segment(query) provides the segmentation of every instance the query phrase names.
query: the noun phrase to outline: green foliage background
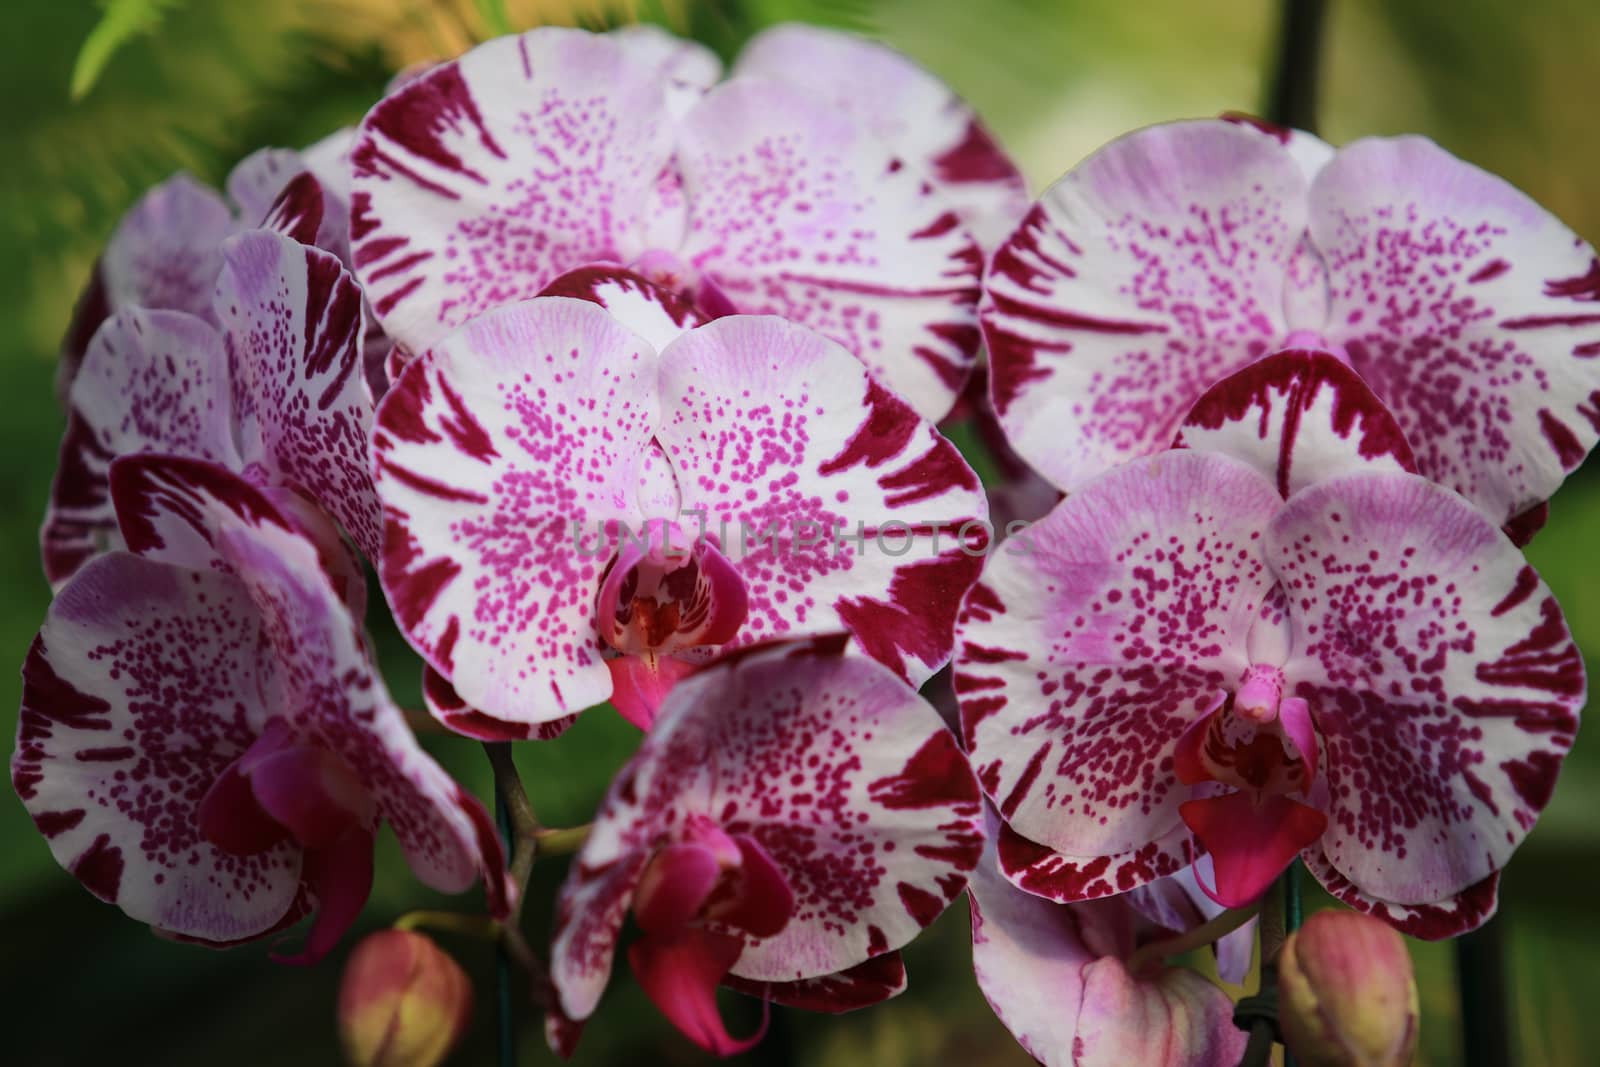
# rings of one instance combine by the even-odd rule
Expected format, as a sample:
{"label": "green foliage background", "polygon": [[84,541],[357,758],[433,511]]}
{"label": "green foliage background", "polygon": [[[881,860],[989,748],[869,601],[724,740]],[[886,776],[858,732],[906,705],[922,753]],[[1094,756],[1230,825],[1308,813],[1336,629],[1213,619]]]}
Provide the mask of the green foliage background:
{"label": "green foliage background", "polygon": [[[0,656],[19,664],[49,598],[37,564],[36,536],[63,419],[50,398],[55,346],[94,257],[122,211],[145,188],[180,167],[217,182],[234,160],[261,144],[301,145],[359,117],[401,62],[447,51],[502,16],[518,29],[545,19],[593,24],[631,14],[670,21],[730,56],[755,28],[791,17],[840,23],[878,34],[925,62],[972,100],[1021,162],[1036,191],[1107,138],[1151,121],[1259,107],[1277,20],[1268,0],[1110,4],[1080,0],[662,0],[658,3],[446,0],[107,0],[9,0],[0,13],[0,358],[8,406],[0,422]],[[6,1027],[4,1061],[38,1067],[100,1063],[290,1065],[336,1063],[332,1010],[339,960],[307,973],[271,966],[259,947],[218,953],[163,942],[92,899],[58,868],[14,798],[0,801],[0,998]],[[1600,9],[1581,0],[1538,3],[1334,0],[1322,97],[1324,134],[1335,140],[1416,130],[1522,186],[1592,241],[1600,239],[1600,144],[1591,100],[1600,50]],[[1595,1063],[1600,925],[1593,880],[1600,851],[1600,742],[1585,728],[1551,807],[1505,877],[1502,915],[1510,936],[1516,1043],[1525,1066]],[[988,1013],[971,980],[964,909],[959,903],[908,954],[913,987],[903,998],[858,1016],[827,1020],[779,1010],[770,1039],[747,1060],[780,1064],[1019,1064],[1028,1060]],[[1600,471],[1570,481],[1530,555],[1560,597],[1593,671],[1600,648]],[[597,711],[557,743],[520,746],[519,757],[540,813],[551,826],[583,822],[636,738],[614,715]],[[577,1063],[692,1063],[697,1053],[663,1026],[624,975],[591,1025]],[[1461,1061],[1450,946],[1413,945],[1423,986],[1423,1064]],[[412,882],[390,841],[364,923],[375,927],[435,900]],[[479,981],[480,1021],[454,1063],[492,1063],[492,962],[485,946],[445,939]],[[429,742],[468,786],[487,796],[487,777],[477,748],[457,738]],[[416,702],[416,665],[391,630],[379,633],[390,683],[402,701]],[[554,860],[537,871],[530,913],[541,924],[562,867]],[[0,681],[0,730],[14,731],[19,682],[9,670]],[[101,30],[70,98],[81,47],[109,11],[138,32]],[[521,1040],[523,1063],[550,1062],[530,1012]],[[755,1007],[729,999],[739,1023],[755,1025]]]}

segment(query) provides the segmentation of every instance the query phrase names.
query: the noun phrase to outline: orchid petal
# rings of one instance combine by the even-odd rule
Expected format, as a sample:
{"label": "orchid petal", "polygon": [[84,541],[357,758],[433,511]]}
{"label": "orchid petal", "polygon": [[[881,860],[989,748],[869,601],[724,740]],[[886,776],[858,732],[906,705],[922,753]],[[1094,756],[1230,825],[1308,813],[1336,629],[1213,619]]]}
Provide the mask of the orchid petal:
{"label": "orchid petal", "polygon": [[[280,197],[305,168],[299,153],[289,149],[269,147],[257,150],[241,160],[228,175],[225,184],[227,196],[238,209],[238,219],[244,228],[261,227],[275,207]],[[315,187],[317,219],[309,225],[310,233],[303,235],[285,230],[277,231],[307,244],[312,244],[321,221],[321,204],[320,187]]]}
{"label": "orchid petal", "polygon": [[[1215,694],[1244,673],[1247,634],[1273,582],[1262,551],[1260,531],[1283,503],[1271,484],[1251,469],[1223,456],[1179,451],[1132,462],[1082,488],[991,559],[964,607],[955,680],[966,741],[986,793],[1016,832],[1064,855],[1091,860],[1134,853],[1170,834],[1179,824],[1177,805],[1186,795],[1172,771],[1162,769],[1189,723],[1215,707]],[[1170,872],[1146,866],[1144,880]]]}
{"label": "orchid petal", "polygon": [[1189,831],[1180,823],[1155,840],[1117,854],[1082,857],[1063,854],[1020,835],[1008,825],[1002,824],[998,838],[999,865],[1007,880],[1027,893],[1062,904],[1093,900],[1125,893],[1152,881],[1174,875],[1189,867],[1196,853]]}
{"label": "orchid petal", "polygon": [[1214,864],[1215,887],[1199,883],[1203,891],[1228,908],[1244,907],[1259,898],[1302,849],[1319,839],[1329,824],[1325,814],[1278,793],[1255,797],[1240,791],[1186,801],[1179,808],[1185,823],[1205,847]]}
{"label": "orchid petal", "polygon": [[768,1015],[764,1009],[763,1022],[753,1035],[739,1040],[730,1035],[722,1021],[715,997],[716,987],[742,951],[739,938],[688,926],[673,934],[652,934],[639,939],[629,949],[629,963],[641,987],[672,1024],[699,1047],[717,1056],[730,1056],[754,1047],[765,1035]]}
{"label": "orchid petal", "polygon": [[617,320],[647,341],[657,352],[687,331],[708,320],[686,300],[651,282],[635,272],[614,266],[590,266],[569,271],[555,278],[540,291],[539,296],[559,296],[587,300],[604,308]]}
{"label": "orchid petal", "polygon": [[942,195],[927,186],[915,167],[897,167],[886,148],[836,107],[794,86],[757,78],[738,78],[714,89],[682,120],[677,161],[689,202],[689,231],[680,255],[740,313],[780,315],[838,341],[925,418],[936,419],[949,412],[974,362],[979,344],[975,313],[983,257]]}
{"label": "orchid petal", "polygon": [[747,980],[731,974],[724,978],[724,986],[771,1003],[819,1013],[837,1014],[859,1010],[896,997],[907,988],[906,970],[900,953],[896,951],[883,954],[836,974],[792,982],[764,982]]}
{"label": "orchid petal", "polygon": [[221,264],[219,246],[236,226],[231,211],[221,195],[182,172],[147,192],[120,222],[102,257],[101,269],[111,310],[131,305],[187,312],[202,316],[210,316],[212,287]]}
{"label": "orchid petal", "polygon": [[196,813],[200,838],[233,856],[253,856],[285,842],[289,836],[288,830],[268,814],[255,799],[249,781],[240,771],[237,761],[223,771],[206,792]]}
{"label": "orchid petal", "polygon": [[1458,893],[1431,903],[1400,904],[1375,897],[1363,892],[1329,863],[1321,848],[1315,845],[1301,856],[1309,871],[1333,897],[1353,908],[1382,919],[1407,935],[1425,940],[1452,938],[1476,929],[1496,913],[1500,875],[1498,871]]}
{"label": "orchid petal", "polygon": [[1590,246],[1509,183],[1456,159],[1423,137],[1361,140],[1342,149],[1310,188],[1310,232],[1331,274],[1328,340],[1345,345],[1354,366],[1390,408],[1413,445],[1420,474],[1460,492],[1499,525],[1549,497],[1600,438],[1600,260]]}
{"label": "orchid petal", "polygon": [[981,322],[990,354],[994,407],[1012,445],[1027,462],[1061,489],[1069,491],[1120,462],[1169,447],[1185,413],[1212,383],[1260,357],[1286,333],[1284,298],[1286,269],[1304,224],[1305,179],[1280,145],[1248,128],[1219,120],[1175,123],[1141,130],[1111,143],[1052,186],[993,258]]}
{"label": "orchid petal", "polygon": [[115,552],[85,566],[57,596],[26,661],[17,746],[12,762],[12,783],[58,861],[100,899],[120,906],[131,917],[179,935],[223,943],[258,936],[272,929],[293,905],[301,883],[300,849],[281,844],[250,856],[231,855],[202,838],[199,815],[204,795],[256,738],[281,699],[283,680],[265,642],[245,586],[229,574],[187,570]]}
{"label": "orchid petal", "polygon": [[633,62],[652,69],[658,77],[698,90],[710,89],[722,75],[722,65],[715,53],[703,45],[679,36],[649,23],[634,23],[610,30],[606,36],[624,47]]}
{"label": "orchid petal", "polygon": [[305,879],[318,903],[316,915],[302,951],[292,955],[273,955],[274,961],[288,965],[309,966],[318,962],[330,952],[356,921],[371,892],[373,877],[373,832],[367,828],[358,826],[351,828],[335,841],[322,848],[308,850],[305,855]]}
{"label": "orchid petal", "polygon": [[433,716],[456,733],[486,741],[550,740],[561,735],[578,721],[576,714],[538,724],[512,723],[490,717],[467,704],[446,678],[430,666],[424,664],[422,688],[425,705]]}
{"label": "orchid petal", "polygon": [[849,629],[867,653],[919,684],[948,660],[958,596],[976,578],[989,535],[979,481],[948,440],[878,384],[839,346],[801,327],[768,317],[736,316],[711,322],[676,341],[661,354],[662,424],[656,435],[676,471],[684,515],[699,514],[745,582],[749,610],[739,641]]}
{"label": "orchid petal", "polygon": [[708,919],[745,932],[758,938],[771,937],[781,932],[793,915],[796,907],[795,896],[784,875],[766,848],[750,835],[738,835],[734,840],[740,856],[739,872],[732,898],[713,901],[706,913]]}
{"label": "orchid petal", "polygon": [[121,545],[108,482],[109,464],[119,456],[150,450],[208,459],[235,466],[239,461],[231,434],[226,357],[221,336],[205,321],[181,312],[127,308],[108,319],[94,337],[69,393],[70,411],[41,540],[46,577],[57,586],[95,554]]}
{"label": "orchid petal", "polygon": [[374,812],[371,797],[350,767],[323,746],[302,744],[291,746],[254,760],[248,752],[239,767],[249,781],[254,799],[267,814],[291,832],[298,843],[311,850],[330,847],[352,827],[370,821]]}
{"label": "orchid petal", "polygon": [[1416,472],[1411,449],[1394,418],[1356,373],[1331,353],[1291,349],[1270,355],[1213,385],[1190,410],[1175,442],[1177,446],[1224,453],[1253,467],[1276,484],[1284,497],[1318,481],[1355,470],[1370,469]]}
{"label": "orchid petal", "polygon": [[1119,959],[1102,958],[1084,968],[1081,1005],[1076,1022],[1072,1067],[1124,1067],[1135,1064],[1157,1067],[1201,1067],[1238,1062],[1244,1052],[1247,1036],[1233,1024],[1233,1002],[1223,990],[1196,972],[1183,967],[1170,968],[1151,980],[1131,977]]}
{"label": "orchid petal", "polygon": [[[574,1026],[580,1026],[593,1013],[610,978],[616,945],[639,882],[653,850],[646,839],[628,833],[623,841],[608,822],[594,825],[587,843],[569,869],[556,903],[556,918],[550,956],[550,972],[562,1025],[556,1028],[557,1036],[566,1034],[575,1042]],[[612,795],[631,789],[634,783],[633,767],[628,767],[613,781]]]}
{"label": "orchid petal", "polygon": [[667,116],[664,82],[654,65],[612,37],[545,27],[519,36],[495,39],[408,82],[381,101],[364,119],[354,154],[353,231],[355,268],[388,335],[419,353],[479,312],[532,296],[563,271],[595,262],[628,262],[639,253],[647,194],[670,157],[672,128]]}
{"label": "orchid petal", "polygon": [[633,900],[633,910],[640,929],[647,935],[672,933],[698,916],[722,874],[719,858],[711,848],[699,843],[680,843],[665,845],[655,853],[641,875]]}
{"label": "orchid petal", "polygon": [[764,30],[743,46],[732,76],[771,78],[801,87],[861,122],[900,158],[925,172],[955,208],[962,224],[990,251],[1011,232],[1028,208],[1027,186],[1016,166],[998,146],[973,109],[938,78],[896,50],[854,34],[790,22]]}
{"label": "orchid petal", "polygon": [[1451,491],[1413,475],[1360,473],[1321,483],[1294,496],[1267,529],[1267,552],[1287,592],[1295,631],[1295,654],[1283,668],[1295,695],[1307,701],[1322,742],[1330,824],[1322,843],[1330,863],[1364,892],[1403,904],[1441,901],[1482,880],[1503,865],[1549,799],[1561,763],[1572,742],[1584,696],[1583,664],[1549,589],[1496,526]]}
{"label": "orchid petal", "polygon": [[623,718],[645,732],[649,730],[662,704],[673,686],[696,669],[696,664],[667,656],[646,653],[639,655],[625,655],[606,660],[606,664],[611,674],[613,687],[611,703]]}
{"label": "orchid petal", "polygon": [[233,377],[234,413],[245,462],[262,465],[282,480],[298,486],[337,519],[370,560],[377,560],[382,546],[381,512],[368,470],[367,446],[373,410],[363,382],[360,344],[363,330],[360,289],[333,255],[259,229],[239,235],[224,245],[224,264],[216,287],[216,313],[224,327]]}
{"label": "orchid petal", "polygon": [[591,303],[550,296],[488,313],[440,342],[393,385],[379,409],[373,443],[376,477],[385,509],[387,544],[379,569],[396,621],[430,666],[450,681],[464,702],[492,719],[529,728],[571,715],[606,699],[612,687],[594,624],[595,599],[607,554],[588,551],[587,539],[610,524],[641,525],[636,496],[642,452],[658,418],[653,354],[642,341]]}

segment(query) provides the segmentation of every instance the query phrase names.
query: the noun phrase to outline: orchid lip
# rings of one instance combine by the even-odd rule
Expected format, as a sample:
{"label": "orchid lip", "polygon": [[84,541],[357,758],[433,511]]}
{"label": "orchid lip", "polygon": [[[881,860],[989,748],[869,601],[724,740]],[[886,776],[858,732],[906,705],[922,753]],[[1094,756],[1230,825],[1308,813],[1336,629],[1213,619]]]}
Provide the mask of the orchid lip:
{"label": "orchid lip", "polygon": [[670,654],[701,646],[724,644],[736,636],[748,610],[748,596],[743,579],[708,535],[692,539],[675,523],[656,519],[647,525],[642,539],[626,539],[614,557],[599,592],[597,617],[602,636],[611,647],[626,655]]}

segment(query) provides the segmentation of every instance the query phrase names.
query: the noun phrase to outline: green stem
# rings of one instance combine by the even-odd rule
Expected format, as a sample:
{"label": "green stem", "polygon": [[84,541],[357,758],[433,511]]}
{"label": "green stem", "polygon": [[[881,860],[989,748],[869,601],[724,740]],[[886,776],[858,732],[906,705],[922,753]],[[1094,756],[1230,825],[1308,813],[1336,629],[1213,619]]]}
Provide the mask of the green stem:
{"label": "green stem", "polygon": [[501,924],[486,916],[444,911],[422,909],[405,913],[392,924],[394,929],[408,931],[424,928],[450,932],[485,940],[498,940],[501,936]]}
{"label": "green stem", "polygon": [[584,824],[579,826],[567,828],[543,829],[534,834],[539,854],[543,856],[569,855],[577,852],[588,839],[593,824]]}
{"label": "green stem", "polygon": [[1214,942],[1238,929],[1257,916],[1260,909],[1259,904],[1243,908],[1229,909],[1197,927],[1168,939],[1143,945],[1133,953],[1126,965],[1129,973],[1136,975],[1152,963],[1198,949]]}

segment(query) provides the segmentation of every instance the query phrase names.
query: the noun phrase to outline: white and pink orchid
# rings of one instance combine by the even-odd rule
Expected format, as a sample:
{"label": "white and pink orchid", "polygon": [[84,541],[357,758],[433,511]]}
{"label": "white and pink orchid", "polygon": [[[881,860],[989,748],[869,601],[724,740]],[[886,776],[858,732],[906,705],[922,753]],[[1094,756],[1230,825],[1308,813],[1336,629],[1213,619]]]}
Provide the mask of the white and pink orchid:
{"label": "white and pink orchid", "polygon": [[996,255],[986,285],[982,323],[992,362],[994,405],[1016,451],[1060,488],[1070,492],[1118,463],[1169,447],[1190,406],[1212,385],[1277,348],[1328,349],[1353,367],[1394,415],[1424,476],[1467,497],[1492,520],[1527,538],[1542,524],[1546,500],[1600,438],[1600,264],[1592,248],[1521,192],[1420,138],[1366,139],[1336,150],[1308,134],[1212,119],[1150,127],[1110,143],[1050,188]]}
{"label": "white and pink orchid", "polygon": [[891,53],[831,35],[807,39],[859,73],[862,87],[886,86],[893,108],[880,112],[843,82],[824,94],[815,91],[816,70],[797,70],[788,34],[765,39],[727,82],[712,86],[717,64],[697,46],[668,46],[657,34],[602,35],[550,28],[489,42],[400,86],[368,113],[355,149],[352,236],[355,268],[384,327],[397,343],[419,354],[476,314],[537,294],[565,271],[598,263],[627,267],[687,299],[706,317],[734,312],[779,314],[839,341],[923,415],[937,419],[952,405],[978,351],[976,306],[984,256],[963,225],[961,211],[989,212],[1018,194],[1016,175],[966,109],[927,74]]}
{"label": "white and pink orchid", "polygon": [[723,982],[773,1002],[824,1011],[850,1010],[888,998],[905,987],[898,951],[960,895],[983,850],[983,817],[977,784],[958,745],[933,708],[883,665],[847,651],[841,636],[742,649],[690,678],[671,692],[641,750],[615,780],[560,894],[550,969],[556,997],[549,1028],[552,1046],[567,1055],[606,987],[625,918],[632,913],[641,934],[627,950],[634,975],[669,1020],[703,1048],[725,1055],[749,1047],[760,1035],[741,1040],[727,1034],[713,992]]}
{"label": "white and pink orchid", "polygon": [[427,690],[433,711],[455,730],[492,740],[546,735],[580,711],[610,699],[631,719],[645,726],[671,683],[719,648],[766,638],[849,630],[861,648],[918,684],[948,661],[959,598],[976,577],[989,537],[978,479],[947,440],[875,381],[843,348],[808,329],[766,316],[729,316],[683,332],[659,351],[593,302],[545,296],[481,315],[440,340],[397,379],[379,408],[374,435],[375,476],[387,524],[380,574],[399,625],[432,669]]}
{"label": "white and pink orchid", "polygon": [[[46,577],[57,586],[100,552],[121,546],[108,480],[109,465],[118,457],[143,452],[171,454],[216,462],[274,493],[281,507],[324,509],[371,559],[381,548],[381,514],[368,470],[367,447],[373,405],[362,379],[363,316],[360,291],[334,255],[270,230],[249,230],[222,242],[206,318],[186,311],[125,306],[101,324],[70,386],[68,423],[41,538]],[[353,590],[363,585],[359,566],[352,560],[343,569]],[[335,535],[324,546],[330,556],[344,552]]]}
{"label": "white and pink orchid", "polygon": [[371,885],[373,836],[381,820],[392,826],[417,877],[442,891],[464,891],[481,873],[495,910],[504,911],[507,895],[499,840],[483,809],[420,749],[370,663],[359,626],[323,566],[318,547],[267,495],[223,467],[201,460],[146,455],[119,460],[112,468],[113,492],[128,551],[114,551],[82,567],[57,596],[25,663],[23,704],[11,781],[59,862],[97,896],[171,937],[226,945],[278,933],[315,908],[318,917],[294,962],[311,962],[327,953],[360,912]]}
{"label": "white and pink orchid", "polygon": [[1215,862],[1213,894],[1229,906],[1249,904],[1299,854],[1334,894],[1419,936],[1442,937],[1472,928],[1493,912],[1496,877],[1549,798],[1584,698],[1583,665],[1549,590],[1495,524],[1461,497],[1414,474],[1395,422],[1351,370],[1327,353],[1288,352],[1261,363],[1249,392],[1211,397],[1181,433],[1239,445],[1239,455],[1177,450],[1129,462],[1089,482],[990,562],[963,609],[956,683],[968,747],[985,789],[1006,821],[998,851],[1007,875],[1020,887],[1055,900],[1087,900],[1125,891],[1177,871],[1204,851]]}

